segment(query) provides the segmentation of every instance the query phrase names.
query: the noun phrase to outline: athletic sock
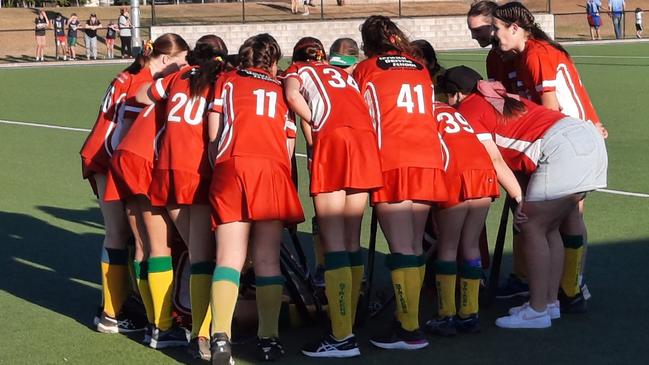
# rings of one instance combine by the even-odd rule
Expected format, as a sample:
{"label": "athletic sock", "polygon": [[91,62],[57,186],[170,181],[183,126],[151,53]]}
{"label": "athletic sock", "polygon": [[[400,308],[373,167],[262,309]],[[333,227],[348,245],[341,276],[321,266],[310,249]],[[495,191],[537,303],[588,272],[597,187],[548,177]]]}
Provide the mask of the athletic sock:
{"label": "athletic sock", "polygon": [[[512,273],[519,279],[525,283],[527,279],[527,271],[525,259],[524,254],[522,250],[520,242],[517,249],[513,253],[512,262],[513,260],[512,267]],[[512,231],[513,239],[516,240],[520,235],[520,231],[516,228],[512,226]]]}
{"label": "athletic sock", "polygon": [[259,322],[258,323],[258,330],[257,334],[259,338],[275,338],[279,337],[278,327],[280,311],[281,309],[284,279],[282,276],[277,276],[259,277],[255,277],[256,287],[256,299]]}
{"label": "athletic sock", "polygon": [[423,254],[418,256],[418,262],[419,266],[418,266],[420,278],[420,286],[424,286],[423,285],[425,278],[426,270],[427,258],[426,254]]}
{"label": "athletic sock", "polygon": [[221,266],[217,266],[214,271],[212,281],[211,299],[210,303],[212,311],[212,325],[211,334],[222,333],[226,333],[230,339],[231,335],[232,320],[239,292],[240,274],[238,270],[229,267]]}
{"label": "athletic sock", "polygon": [[351,289],[351,300],[352,326],[354,325],[356,318],[358,303],[362,286],[363,279],[364,273],[364,267],[363,258],[361,250],[357,250],[359,251],[349,252],[349,258],[351,269],[352,280]]}
{"label": "athletic sock", "polygon": [[479,295],[480,281],[482,277],[482,270],[481,261],[478,257],[477,259],[469,260],[463,262],[460,268],[460,296],[461,300],[459,314],[460,318],[466,318],[479,312]]}
{"label": "athletic sock", "polygon": [[352,320],[353,316],[352,307],[352,271],[350,267],[350,258],[347,251],[338,251],[325,253],[325,292],[328,302],[328,306],[332,330],[332,335],[337,339],[343,339],[352,334],[353,326]]}
{"label": "athletic sock", "polygon": [[109,317],[116,318],[119,313],[124,302],[128,294],[128,278],[129,274],[128,267],[128,251],[125,249],[120,249],[104,248],[102,251],[101,265],[102,277],[102,292],[104,300],[104,311]]}
{"label": "athletic sock", "polygon": [[155,316],[153,302],[151,292],[149,287],[148,274],[148,261],[141,262],[134,260],[133,263],[134,275],[137,283],[137,287],[144,306],[148,322],[154,325],[155,321]]}
{"label": "athletic sock", "polygon": [[169,256],[163,256],[159,257],[149,257],[148,262],[149,286],[151,292],[155,322],[154,323],[156,327],[163,331],[170,329],[173,323],[172,318],[172,301],[173,275],[172,258]]}
{"label": "athletic sock", "polygon": [[417,256],[413,255],[393,254],[389,254],[387,262],[391,272],[392,283],[395,294],[396,310],[396,316],[403,329],[410,331],[415,330],[419,328],[419,323],[418,302],[419,294],[414,295],[416,291],[420,291],[419,269]]}
{"label": "athletic sock", "polygon": [[457,265],[456,261],[445,261],[437,260],[435,263],[435,278],[437,290],[438,306],[438,316],[443,317],[448,317],[456,315],[456,303],[455,299],[456,287]]}
{"label": "athletic sock", "polygon": [[569,297],[573,297],[580,293],[580,283],[579,278],[583,261],[584,245],[583,235],[562,235],[565,254],[565,258],[563,271],[563,275],[561,281],[561,287],[564,293]]}
{"label": "athletic sock", "polygon": [[192,329],[191,338],[195,338],[200,336],[210,338],[209,328],[211,321],[211,315],[209,305],[212,276],[215,267],[215,263],[210,261],[191,263],[190,272],[190,294],[192,322]]}

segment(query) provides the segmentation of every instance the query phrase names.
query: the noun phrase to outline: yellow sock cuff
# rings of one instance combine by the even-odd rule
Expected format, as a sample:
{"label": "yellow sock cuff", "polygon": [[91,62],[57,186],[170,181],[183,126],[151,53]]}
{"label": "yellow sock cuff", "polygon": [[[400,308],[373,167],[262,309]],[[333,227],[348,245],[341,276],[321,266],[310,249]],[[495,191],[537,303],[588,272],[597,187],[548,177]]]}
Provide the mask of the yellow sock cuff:
{"label": "yellow sock cuff", "polygon": [[149,286],[152,298],[154,314],[155,314],[155,326],[162,330],[167,330],[172,327],[173,322],[171,313],[172,309],[173,268],[172,265],[172,258],[169,256],[162,256],[160,257],[152,257],[148,259],[148,276]]}
{"label": "yellow sock cuff", "polygon": [[214,262],[201,262],[195,263],[190,266],[190,296],[192,312],[192,329],[191,338],[200,337],[210,338],[209,328],[211,320],[211,315],[209,307],[212,275],[215,267]]}
{"label": "yellow sock cuff", "polygon": [[435,263],[435,270],[436,274],[435,277],[437,290],[438,308],[438,316],[443,317],[455,316],[456,312],[455,294],[456,290],[457,262],[453,261],[445,261],[437,260]]}
{"label": "yellow sock cuff", "polygon": [[280,276],[273,276],[271,277],[256,277],[256,296],[258,315],[259,320],[257,333],[259,338],[270,338],[279,336],[278,326],[282,300],[284,278]]}

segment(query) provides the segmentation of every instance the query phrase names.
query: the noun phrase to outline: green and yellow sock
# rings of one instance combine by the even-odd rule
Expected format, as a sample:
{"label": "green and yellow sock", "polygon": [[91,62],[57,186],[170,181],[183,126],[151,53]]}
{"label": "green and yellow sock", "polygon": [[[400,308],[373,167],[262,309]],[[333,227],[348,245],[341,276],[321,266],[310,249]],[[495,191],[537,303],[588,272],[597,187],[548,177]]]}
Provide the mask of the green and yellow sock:
{"label": "green and yellow sock", "polygon": [[102,251],[101,265],[102,277],[102,290],[104,306],[104,311],[109,317],[116,318],[120,311],[122,306],[128,295],[128,251],[125,249],[118,249],[104,248]]}
{"label": "green and yellow sock", "polygon": [[338,251],[325,253],[325,292],[328,302],[328,306],[332,330],[332,335],[337,339],[343,339],[352,334],[353,328],[352,317],[353,319],[352,306],[352,272],[350,266],[350,259],[347,251]]}
{"label": "green and yellow sock", "polygon": [[459,312],[459,316],[462,318],[467,318],[472,315],[477,314],[479,310],[479,295],[480,281],[482,277],[482,273],[481,260],[478,258],[476,259],[463,262],[460,268],[460,296],[461,300]]}
{"label": "green and yellow sock", "polygon": [[438,305],[438,316],[443,317],[448,317],[456,315],[456,303],[455,299],[456,295],[456,287],[457,265],[456,261],[445,261],[437,260],[435,263],[435,278],[437,291]]}
{"label": "green and yellow sock", "polygon": [[419,293],[421,288],[419,276],[419,265],[417,256],[413,255],[394,254],[390,254],[386,261],[390,269],[394,292],[395,292],[396,312],[397,319],[405,330],[412,331],[419,328]]}
{"label": "green and yellow sock", "polygon": [[418,256],[418,258],[419,268],[418,266],[420,277],[420,287],[421,285],[422,287],[425,280],[426,271],[427,259],[427,257],[425,253],[423,254]]}
{"label": "green and yellow sock", "polygon": [[221,266],[215,268],[212,279],[211,298],[210,304],[212,311],[212,324],[211,333],[226,333],[230,339],[231,335],[232,320],[239,292],[240,274],[238,270],[229,267]]}
{"label": "green and yellow sock", "polygon": [[144,306],[148,322],[151,324],[155,324],[155,316],[153,302],[151,292],[149,287],[148,274],[148,261],[140,262],[134,259],[133,264],[134,277],[136,281],[137,287]]}
{"label": "green and yellow sock", "polygon": [[256,287],[256,299],[258,315],[259,320],[257,333],[259,338],[275,338],[279,337],[279,333],[278,328],[280,311],[281,309],[284,280],[283,276],[277,276],[259,277],[255,277]]}
{"label": "green and yellow sock", "polygon": [[363,258],[361,250],[357,250],[359,251],[349,252],[349,258],[350,262],[352,279],[351,292],[351,296],[352,326],[354,325],[356,317],[358,303],[362,286],[363,279],[364,273],[364,267]]}
{"label": "green and yellow sock", "polygon": [[192,329],[191,338],[202,337],[209,338],[210,334],[209,329],[211,321],[211,314],[209,306],[212,277],[216,263],[210,261],[191,263],[190,272],[190,292],[192,323]]}
{"label": "green and yellow sock", "polygon": [[573,297],[580,293],[580,282],[579,278],[583,262],[584,244],[584,240],[582,235],[562,235],[563,245],[564,243],[565,256],[563,274],[561,281],[561,287],[564,293],[569,297]]}
{"label": "green and yellow sock", "polygon": [[150,257],[148,260],[148,279],[153,305],[153,309],[155,318],[154,323],[156,327],[163,331],[170,329],[173,323],[172,316],[172,303],[173,281],[174,277],[173,272],[172,260],[171,256],[161,256],[159,257]]}

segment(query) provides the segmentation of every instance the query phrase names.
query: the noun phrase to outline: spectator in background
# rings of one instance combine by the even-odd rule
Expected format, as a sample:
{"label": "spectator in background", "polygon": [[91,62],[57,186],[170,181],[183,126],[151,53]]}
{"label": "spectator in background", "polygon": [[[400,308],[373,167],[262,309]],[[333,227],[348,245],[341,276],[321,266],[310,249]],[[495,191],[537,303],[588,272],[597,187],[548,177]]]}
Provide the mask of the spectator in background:
{"label": "spectator in background", "polygon": [[611,12],[612,20],[614,28],[615,34],[616,39],[620,39],[623,38],[623,20],[625,8],[625,0],[609,0],[609,8]]}
{"label": "spectator in background", "polygon": [[118,30],[119,30],[117,24],[110,20],[107,30],[106,38],[107,58],[111,59],[114,58],[114,47],[116,35]]}
{"label": "spectator in background", "polygon": [[601,40],[601,37],[599,29],[601,25],[601,19],[600,15],[601,1],[599,0],[587,0],[586,5],[587,19],[590,27],[590,31],[591,39],[594,40],[596,39]]}
{"label": "spectator in background", "polygon": [[97,29],[101,28],[101,24],[97,17],[95,13],[92,13],[84,26],[85,32],[85,38],[86,54],[88,61],[92,57],[95,61],[97,58]]}
{"label": "spectator in background", "polygon": [[128,8],[123,6],[120,10],[120,15],[118,19],[119,35],[121,43],[122,51],[122,58],[131,57],[131,35],[132,37],[131,28],[132,26],[130,21]]}
{"label": "spectator in background", "polygon": [[77,13],[73,13],[67,23],[68,25],[68,47],[70,55],[70,60],[76,60],[76,49],[75,49],[77,42],[77,31],[79,27],[80,23],[76,14]]}
{"label": "spectator in background", "polygon": [[56,58],[58,60],[60,55],[62,55],[63,60],[67,60],[67,42],[65,33],[65,29],[67,24],[67,18],[63,17],[61,13],[57,13],[55,18],[53,21],[57,49]]}
{"label": "spectator in background", "polygon": [[35,61],[43,61],[44,57],[43,55],[46,44],[46,30],[50,25],[49,20],[44,10],[40,10],[38,17],[35,18],[35,28],[36,48],[36,52]]}
{"label": "spectator in background", "polygon": [[642,16],[643,12],[641,8],[636,8],[635,11],[635,18],[636,36],[637,38],[641,38],[642,30],[643,32],[642,20]]}

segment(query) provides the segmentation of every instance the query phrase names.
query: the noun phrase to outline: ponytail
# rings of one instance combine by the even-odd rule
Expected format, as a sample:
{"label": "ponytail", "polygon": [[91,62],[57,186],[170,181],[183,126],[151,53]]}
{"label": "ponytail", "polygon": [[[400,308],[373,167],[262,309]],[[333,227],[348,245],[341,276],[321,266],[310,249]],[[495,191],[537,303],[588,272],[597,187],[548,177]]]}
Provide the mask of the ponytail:
{"label": "ponytail", "polygon": [[414,48],[411,45],[407,37],[404,33],[389,17],[376,15],[367,18],[361,27],[361,32],[363,43],[362,47],[364,52],[367,57],[371,57],[385,54],[391,51],[401,53],[412,56],[414,52]]}
{"label": "ponytail", "polygon": [[298,41],[294,47],[292,58],[292,62],[323,61],[327,58],[323,45],[320,40],[312,37],[304,37]]}
{"label": "ponytail", "polygon": [[189,51],[189,47],[185,40],[179,35],[172,33],[165,33],[157,38],[154,42],[150,40],[145,43],[141,53],[137,55],[133,63],[127,67],[124,71],[134,75],[139,73],[143,69],[147,67],[153,58],[157,58],[163,55],[173,56],[185,51]]}
{"label": "ponytail", "polygon": [[209,86],[214,82],[219,74],[224,71],[233,68],[226,60],[228,53],[225,43],[220,37],[213,35],[207,35],[202,37],[198,40],[194,49],[188,53],[186,58],[189,65],[199,67],[192,69],[189,80],[190,86],[190,98],[199,95]]}

